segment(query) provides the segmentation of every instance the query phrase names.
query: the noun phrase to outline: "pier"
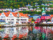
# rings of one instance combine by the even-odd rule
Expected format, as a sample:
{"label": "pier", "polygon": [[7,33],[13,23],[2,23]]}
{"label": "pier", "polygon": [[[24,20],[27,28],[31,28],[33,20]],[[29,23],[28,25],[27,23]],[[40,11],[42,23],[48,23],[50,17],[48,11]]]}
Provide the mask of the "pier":
{"label": "pier", "polygon": [[11,27],[17,27],[21,26],[19,27],[24,26],[33,26],[33,24],[18,24],[14,26],[12,25],[7,25],[3,26],[5,25],[0,25],[0,28]]}

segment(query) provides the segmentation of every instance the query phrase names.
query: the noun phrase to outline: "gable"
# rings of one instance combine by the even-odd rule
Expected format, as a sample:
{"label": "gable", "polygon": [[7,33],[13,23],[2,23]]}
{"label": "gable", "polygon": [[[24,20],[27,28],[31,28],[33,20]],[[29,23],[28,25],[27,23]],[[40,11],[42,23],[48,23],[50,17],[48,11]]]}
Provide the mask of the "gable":
{"label": "gable", "polygon": [[9,15],[9,16],[13,16],[11,12]]}
{"label": "gable", "polygon": [[1,18],[5,18],[6,17],[3,12],[0,17]]}
{"label": "gable", "polygon": [[8,17],[10,18],[14,17],[11,12]]}
{"label": "gable", "polygon": [[4,14],[7,18],[9,16],[10,12],[4,12]]}
{"label": "gable", "polygon": [[1,15],[1,16],[5,16],[3,12]]}
{"label": "gable", "polygon": [[17,12],[12,12],[12,15],[15,17],[17,17]]}

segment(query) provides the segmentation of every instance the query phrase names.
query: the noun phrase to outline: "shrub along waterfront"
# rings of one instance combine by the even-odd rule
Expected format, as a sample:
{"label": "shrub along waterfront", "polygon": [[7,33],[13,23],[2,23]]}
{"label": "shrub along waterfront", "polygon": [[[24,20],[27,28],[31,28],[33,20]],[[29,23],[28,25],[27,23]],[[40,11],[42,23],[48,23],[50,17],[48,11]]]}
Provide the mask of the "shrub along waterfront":
{"label": "shrub along waterfront", "polygon": [[[41,12],[33,11],[19,11],[25,14],[28,13],[26,14],[31,14],[32,17],[34,14],[42,15],[42,13]],[[46,12],[46,14],[49,14],[47,15],[52,14],[53,14],[53,12],[51,10],[50,12]]]}

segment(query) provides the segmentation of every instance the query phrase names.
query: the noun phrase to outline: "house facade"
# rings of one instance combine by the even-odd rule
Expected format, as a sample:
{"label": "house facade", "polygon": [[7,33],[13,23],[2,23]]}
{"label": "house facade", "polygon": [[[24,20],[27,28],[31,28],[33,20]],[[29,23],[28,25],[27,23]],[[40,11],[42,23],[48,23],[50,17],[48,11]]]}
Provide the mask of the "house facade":
{"label": "house facade", "polygon": [[[28,14],[25,14],[17,12],[2,12],[4,13],[0,13],[0,19],[1,21],[0,22],[2,23],[11,25],[20,24],[27,23],[28,21]],[[2,20],[5,22],[1,22]]]}

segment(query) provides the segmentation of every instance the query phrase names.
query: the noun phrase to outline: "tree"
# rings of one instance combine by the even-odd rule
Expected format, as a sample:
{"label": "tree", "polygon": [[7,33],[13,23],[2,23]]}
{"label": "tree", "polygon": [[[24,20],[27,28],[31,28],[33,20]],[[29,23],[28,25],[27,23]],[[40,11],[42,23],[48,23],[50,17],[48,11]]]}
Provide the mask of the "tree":
{"label": "tree", "polygon": [[33,7],[32,7],[34,11],[35,5],[35,1],[33,4]]}
{"label": "tree", "polygon": [[49,18],[48,21],[51,21]]}
{"label": "tree", "polygon": [[13,6],[9,7],[13,9]]}
{"label": "tree", "polygon": [[[31,4],[33,6],[33,10],[35,8],[35,2],[37,2],[38,4],[41,5],[42,3],[47,3],[43,1],[40,1],[40,0],[0,0],[0,8],[10,8],[11,6],[14,8],[16,7],[16,8],[19,8],[19,7],[25,7],[28,3]],[[47,2],[48,4],[49,2]],[[13,5],[16,5],[16,6]],[[18,6],[19,5],[19,6]],[[4,7],[3,7],[4,6]],[[17,6],[17,7],[16,6]],[[53,6],[52,7],[53,7]]]}
{"label": "tree", "polygon": [[30,10],[30,6],[28,6],[29,11]]}
{"label": "tree", "polygon": [[18,5],[18,9],[20,6],[21,5]]}
{"label": "tree", "polygon": [[35,21],[33,18],[32,21]]}
{"label": "tree", "polygon": [[44,5],[40,5],[40,8],[44,7],[45,9],[45,6]]}
{"label": "tree", "polygon": [[48,6],[51,7],[53,7],[53,5]]}

